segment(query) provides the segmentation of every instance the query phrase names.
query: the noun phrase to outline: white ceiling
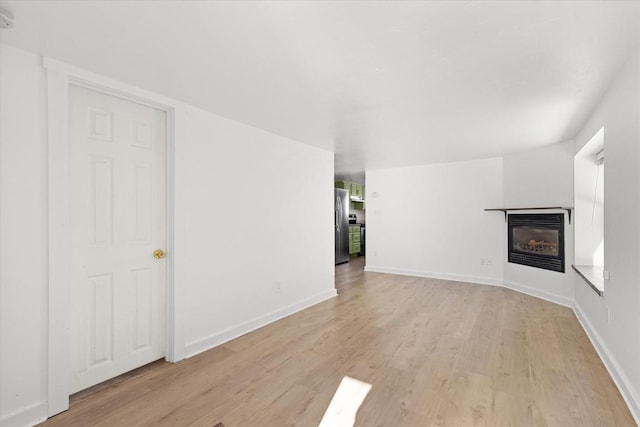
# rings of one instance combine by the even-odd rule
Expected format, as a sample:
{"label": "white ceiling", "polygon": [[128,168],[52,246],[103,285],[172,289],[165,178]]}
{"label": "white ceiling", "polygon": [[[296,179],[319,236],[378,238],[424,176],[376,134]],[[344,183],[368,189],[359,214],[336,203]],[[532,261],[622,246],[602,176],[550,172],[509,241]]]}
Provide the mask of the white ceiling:
{"label": "white ceiling", "polygon": [[490,157],[572,138],[619,68],[640,40],[640,2],[592,1],[485,2],[321,1],[276,2],[146,1],[1,1],[0,6],[14,14],[15,28],[0,32],[2,42],[52,57],[166,95],[247,124],[336,152],[336,174],[341,175],[381,168]]}

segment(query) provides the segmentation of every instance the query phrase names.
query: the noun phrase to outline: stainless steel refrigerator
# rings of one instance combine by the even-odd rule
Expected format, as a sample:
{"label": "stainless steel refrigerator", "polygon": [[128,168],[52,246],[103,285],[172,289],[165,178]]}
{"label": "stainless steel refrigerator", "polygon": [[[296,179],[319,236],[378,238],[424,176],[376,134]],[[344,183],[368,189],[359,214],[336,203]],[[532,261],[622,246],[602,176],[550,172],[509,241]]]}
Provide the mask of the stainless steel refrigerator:
{"label": "stainless steel refrigerator", "polygon": [[348,191],[344,189],[335,189],[334,207],[335,235],[335,264],[341,264],[349,261],[349,227],[348,222],[349,208]]}

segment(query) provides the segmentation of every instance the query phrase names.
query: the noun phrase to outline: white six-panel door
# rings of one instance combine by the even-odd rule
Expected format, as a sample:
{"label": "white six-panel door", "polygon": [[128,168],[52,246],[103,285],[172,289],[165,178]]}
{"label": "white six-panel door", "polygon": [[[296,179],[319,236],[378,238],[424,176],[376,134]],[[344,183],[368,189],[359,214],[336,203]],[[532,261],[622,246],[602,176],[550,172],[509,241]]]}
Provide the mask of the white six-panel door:
{"label": "white six-panel door", "polygon": [[166,281],[165,258],[154,258],[154,251],[165,249],[166,230],[165,189],[165,160],[166,116],[164,112],[142,105],[80,87],[70,86],[70,196],[71,289],[70,302],[71,372],[69,393],[73,393],[163,357],[165,353],[165,285]]}

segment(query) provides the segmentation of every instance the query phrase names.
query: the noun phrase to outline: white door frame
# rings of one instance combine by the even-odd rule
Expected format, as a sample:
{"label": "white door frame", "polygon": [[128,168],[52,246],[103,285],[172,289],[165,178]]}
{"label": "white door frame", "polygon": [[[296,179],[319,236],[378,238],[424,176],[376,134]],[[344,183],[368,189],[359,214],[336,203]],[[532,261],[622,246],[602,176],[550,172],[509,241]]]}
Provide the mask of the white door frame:
{"label": "white door frame", "polygon": [[174,269],[173,249],[174,245],[174,133],[175,101],[69,65],[44,56],[43,65],[47,73],[48,202],[48,343],[48,373],[47,400],[49,417],[69,409],[69,394],[68,389],[70,370],[69,332],[70,328],[69,311],[70,244],[69,209],[70,194],[69,181],[69,85],[77,85],[159,109],[166,112],[166,184],[167,238],[166,323],[166,361],[175,362],[183,358],[183,346],[179,345],[182,335],[176,323],[175,296],[173,283]]}

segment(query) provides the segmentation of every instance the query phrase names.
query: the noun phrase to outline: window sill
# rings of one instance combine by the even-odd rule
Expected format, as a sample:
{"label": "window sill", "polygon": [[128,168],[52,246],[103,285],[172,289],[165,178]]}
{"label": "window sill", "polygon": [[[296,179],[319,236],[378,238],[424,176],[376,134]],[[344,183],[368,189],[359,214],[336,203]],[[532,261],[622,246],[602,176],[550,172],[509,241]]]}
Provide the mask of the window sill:
{"label": "window sill", "polygon": [[602,266],[582,265],[572,265],[573,268],[585,281],[599,296],[604,296],[604,287],[603,268]]}

